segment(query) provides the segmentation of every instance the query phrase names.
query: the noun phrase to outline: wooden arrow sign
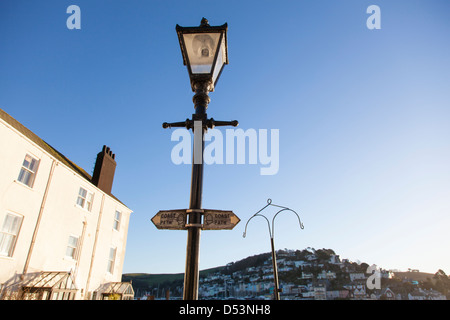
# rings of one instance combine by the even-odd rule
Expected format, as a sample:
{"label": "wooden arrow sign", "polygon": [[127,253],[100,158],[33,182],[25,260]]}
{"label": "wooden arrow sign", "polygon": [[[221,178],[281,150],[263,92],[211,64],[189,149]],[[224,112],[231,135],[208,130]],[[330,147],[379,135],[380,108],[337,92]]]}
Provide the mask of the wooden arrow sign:
{"label": "wooden arrow sign", "polygon": [[214,210],[208,209],[204,209],[203,226],[203,230],[230,230],[234,228],[241,220],[231,211]]}
{"label": "wooden arrow sign", "polygon": [[182,230],[186,229],[186,225],[187,217],[186,209],[179,209],[177,210],[161,210],[151,219],[154,224],[158,229],[177,230]]}
{"label": "wooden arrow sign", "polygon": [[[204,230],[232,230],[241,220],[231,211],[207,209],[199,209],[197,210],[203,214],[203,224],[197,225]],[[175,210],[160,210],[151,220],[158,229],[173,230],[186,230],[189,226],[187,223],[187,215],[194,209],[179,209]]]}

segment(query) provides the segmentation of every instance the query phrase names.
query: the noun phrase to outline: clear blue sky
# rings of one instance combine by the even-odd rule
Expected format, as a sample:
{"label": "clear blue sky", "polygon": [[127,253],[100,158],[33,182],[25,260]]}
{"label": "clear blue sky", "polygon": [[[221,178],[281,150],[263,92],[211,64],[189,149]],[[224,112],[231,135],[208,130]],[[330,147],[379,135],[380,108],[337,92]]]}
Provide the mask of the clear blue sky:
{"label": "clear blue sky", "polygon": [[[229,64],[225,68],[208,109],[208,116],[220,120],[239,120],[241,129],[280,129],[280,165],[278,175],[260,176],[260,165],[210,165],[205,168],[203,207],[233,210],[242,220],[233,231],[203,231],[201,240],[200,269],[213,267],[271,250],[265,220],[252,219],[245,240],[242,235],[246,221],[271,198],[273,203],[290,207],[300,214],[306,229],[300,230],[292,213],[280,214],[275,223],[275,244],[277,249],[332,248],[344,258],[375,264],[383,268],[414,268],[433,273],[440,268],[450,274],[450,24],[448,17],[450,2],[445,0],[397,1],[376,0],[316,1],[153,1],[47,0],[43,1],[1,0],[0,5],[0,107],[87,171],[92,172],[96,155],[104,143],[112,148],[118,162],[113,193],[134,211],[130,222],[124,272],[168,273],[185,272],[186,231],[158,231],[149,220],[160,210],[188,208],[191,165],[174,165],[171,160],[171,131],[162,129],[162,122],[183,121],[194,112],[188,76],[182,60],[174,25],[197,26],[205,16],[213,26],[228,23]],[[71,3],[81,7],[81,30],[68,30],[66,9]],[[368,30],[366,8],[374,3],[381,8],[381,30]]]}

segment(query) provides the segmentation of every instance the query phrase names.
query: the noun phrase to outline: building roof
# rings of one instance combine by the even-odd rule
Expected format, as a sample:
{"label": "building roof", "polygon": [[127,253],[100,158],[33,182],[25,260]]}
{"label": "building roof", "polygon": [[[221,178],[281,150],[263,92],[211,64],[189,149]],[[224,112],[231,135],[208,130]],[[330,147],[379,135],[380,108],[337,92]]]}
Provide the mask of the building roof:
{"label": "building roof", "polygon": [[35,274],[28,274],[30,278],[23,280],[19,277],[18,280],[13,282],[2,288],[2,292],[6,295],[6,292],[12,288],[16,288],[12,291],[17,291],[19,287],[27,290],[36,289],[59,289],[73,291],[78,290],[71,272],[63,271],[56,272],[54,271],[51,272],[47,271],[42,271]]}
{"label": "building roof", "polygon": [[77,288],[70,272],[64,272],[42,272],[33,278],[23,284],[23,288],[49,288],[47,289],[53,288],[71,290],[77,290]]}
{"label": "building roof", "polygon": [[[0,108],[0,119],[2,119],[30,140],[39,146],[56,159],[74,171],[80,176],[92,184],[92,176],[83,169],[77,165],[42,139],[11,116]],[[113,198],[119,202],[123,204],[122,202],[113,195],[109,194]]]}
{"label": "building roof", "polygon": [[112,282],[108,284],[107,285],[103,292],[105,294],[112,294],[116,293],[123,294],[129,294],[134,295],[134,293],[131,282]]}

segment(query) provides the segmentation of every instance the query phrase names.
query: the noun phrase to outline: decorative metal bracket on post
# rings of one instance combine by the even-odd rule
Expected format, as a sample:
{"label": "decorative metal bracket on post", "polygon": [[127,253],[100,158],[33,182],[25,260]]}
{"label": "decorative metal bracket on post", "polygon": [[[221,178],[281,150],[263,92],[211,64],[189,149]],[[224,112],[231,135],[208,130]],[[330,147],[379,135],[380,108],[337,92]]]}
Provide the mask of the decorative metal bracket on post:
{"label": "decorative metal bracket on post", "polygon": [[[237,120],[229,121],[217,121],[212,118],[211,119],[207,119],[204,124],[203,123],[204,128],[208,128],[213,129],[217,126],[230,126],[237,127],[239,123],[238,122]],[[162,126],[166,129],[167,128],[180,127],[184,127],[187,129],[193,129],[194,127],[194,120],[186,119],[186,121],[182,122],[178,122],[170,123],[164,122]]]}
{"label": "decorative metal bracket on post", "polygon": [[[279,288],[278,275],[276,257],[274,243],[274,221],[276,217],[280,212],[287,211],[291,211],[297,216],[299,223],[301,229],[304,229],[304,226],[300,219],[299,215],[295,211],[291,209],[286,207],[273,204],[271,199],[267,199],[267,205],[262,208],[251,217],[250,217],[245,226],[245,229],[243,235],[244,239],[246,237],[247,227],[250,221],[255,217],[263,217],[267,221],[269,232],[271,244],[272,259],[274,278],[274,300],[280,300],[279,294],[281,291]],[[268,206],[272,206],[276,207],[281,208],[272,218],[272,228],[270,225],[269,219],[265,216],[259,213],[262,211],[268,207]]]}

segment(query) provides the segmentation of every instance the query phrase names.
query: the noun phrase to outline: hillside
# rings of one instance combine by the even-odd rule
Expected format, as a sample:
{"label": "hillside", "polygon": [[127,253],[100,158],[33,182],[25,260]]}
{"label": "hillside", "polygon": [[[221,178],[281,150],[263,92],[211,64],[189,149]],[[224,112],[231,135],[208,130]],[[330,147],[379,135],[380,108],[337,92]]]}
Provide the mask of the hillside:
{"label": "hillside", "polygon": [[427,279],[433,279],[434,275],[435,274],[430,273],[418,272],[413,272],[407,271],[409,272],[395,272],[395,278],[397,278],[401,280],[405,279],[409,279],[412,281],[419,281],[417,282],[423,281],[427,281]]}
{"label": "hillside", "polygon": [[[378,269],[378,287],[369,286],[367,281],[373,281],[374,276],[367,263],[362,262],[352,262],[347,259],[342,259],[331,249],[320,249],[309,248],[302,250],[277,250],[277,262],[280,287],[283,288],[282,299],[402,299],[409,299],[414,298],[419,300],[428,299],[445,299],[450,293],[450,278],[440,269],[436,274],[419,272],[413,269],[407,272],[392,272],[388,270]],[[227,298],[252,299],[270,299],[273,291],[273,273],[271,253],[262,253],[223,266],[200,271],[199,288],[199,298],[204,299],[223,299]],[[173,274],[124,274],[121,281],[132,281],[136,297],[153,296],[160,298],[165,297],[165,292],[169,291],[171,298],[180,298],[183,293],[183,273]],[[386,289],[389,289],[389,296],[386,296]]]}
{"label": "hillside", "polygon": [[[133,288],[138,289],[143,289],[143,290],[154,287],[162,286],[166,285],[167,286],[183,284],[184,277],[184,273],[168,274],[159,274],[137,273],[131,273],[127,274],[122,274],[122,281],[127,282],[132,281]],[[225,267],[216,267],[200,271],[200,277],[204,277],[211,273],[220,272]]]}
{"label": "hillside", "polygon": [[[167,285],[168,286],[178,285],[183,283],[184,273],[170,274],[159,274],[137,273],[122,274],[122,281],[128,282],[132,281],[134,288],[144,290],[148,288]],[[228,269],[227,273],[242,270],[248,267],[255,267],[263,264],[263,262],[272,255],[269,252],[257,255],[251,256],[230,264],[229,265],[229,269],[224,266],[216,267],[200,271],[200,277],[207,277],[209,274],[217,272],[226,272],[225,269]]]}

